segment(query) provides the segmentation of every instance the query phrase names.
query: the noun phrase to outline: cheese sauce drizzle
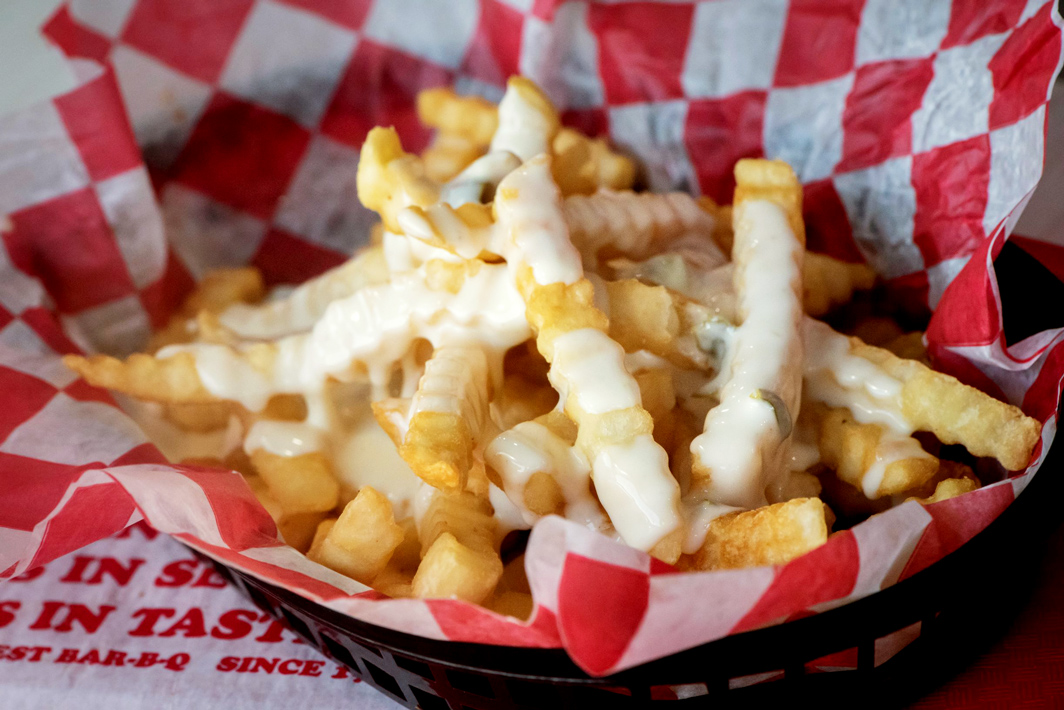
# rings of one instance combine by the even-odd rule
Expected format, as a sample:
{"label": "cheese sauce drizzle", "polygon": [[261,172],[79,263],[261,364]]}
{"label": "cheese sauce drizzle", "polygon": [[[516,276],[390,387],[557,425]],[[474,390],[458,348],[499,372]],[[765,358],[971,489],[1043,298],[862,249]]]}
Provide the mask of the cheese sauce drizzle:
{"label": "cheese sauce drizzle", "polygon": [[431,288],[424,268],[395,276],[390,283],[364,289],[331,304],[309,333],[286,337],[276,342],[265,362],[251,362],[249,346],[237,348],[214,344],[171,345],[158,352],[161,359],[178,352],[191,352],[195,358],[197,371],[206,389],[220,398],[238,402],[252,411],[262,411],[271,395],[286,393],[310,393],[320,391],[328,377],[352,378],[352,363],[363,363],[372,385],[387,386],[395,363],[401,359],[417,338],[424,338],[436,346],[453,342],[479,342],[497,360],[509,349],[532,335],[524,316],[524,304],[504,265],[485,265],[476,273],[465,278],[457,293]]}
{"label": "cheese sauce drizzle", "polygon": [[241,338],[252,339],[273,339],[309,330],[333,301],[348,296],[364,287],[382,283],[388,280],[388,272],[381,248],[371,247],[361,254],[335,268],[296,287],[283,297],[258,305],[234,304],[218,315],[220,323]]}
{"label": "cheese sauce drizzle", "polygon": [[[543,155],[530,160],[500,183],[495,204],[501,247],[493,250],[503,255],[517,276],[523,267],[530,267],[537,286],[558,283],[573,284],[583,276],[582,259],[570,240],[557,186],[552,181],[549,156]],[[669,470],[667,455],[649,434],[640,434],[624,444],[609,444],[595,450],[591,468],[596,491],[613,524],[627,544],[646,551],[679,526],[679,487]],[[567,409],[571,406],[592,415],[641,406],[638,387],[623,365],[624,350],[603,332],[592,329],[579,329],[554,336],[548,376],[561,395],[560,406]]]}
{"label": "cheese sauce drizzle", "polygon": [[521,160],[509,150],[495,150],[477,159],[445,185],[441,192],[441,202],[456,207],[469,203],[478,203],[486,201],[486,191],[493,192],[498,183],[508,174],[520,166]]}
{"label": "cheese sauce drizzle", "polygon": [[849,338],[835,331],[824,323],[808,317],[803,320],[803,339],[807,343],[804,370],[806,393],[811,400],[821,402],[833,407],[846,408],[858,422],[878,424],[897,434],[907,436],[913,433],[914,429],[902,413],[900,399],[902,384],[870,361],[852,353]]}
{"label": "cheese sauce drizzle", "polygon": [[762,393],[774,393],[788,410],[790,418],[797,417],[800,404],[802,347],[798,329],[802,316],[799,288],[803,247],[788,224],[787,216],[777,204],[764,200],[748,200],[736,206],[736,286],[744,319],[736,331],[729,376],[720,394],[720,404],[709,411],[703,432],[690,445],[698,467],[709,473],[708,494],[712,502],[752,509],[766,503],[765,489],[771,477],[787,474],[782,469],[786,454],[784,442],[789,432],[781,432],[775,408]]}
{"label": "cheese sauce drizzle", "polygon": [[565,517],[595,530],[603,530],[611,526],[590,491],[590,466],[581,453],[537,421],[526,421],[495,437],[485,450],[485,460],[501,478],[505,495],[528,528],[540,517],[524,506],[524,491],[529,479],[536,473],[547,473],[559,484],[565,504]]}

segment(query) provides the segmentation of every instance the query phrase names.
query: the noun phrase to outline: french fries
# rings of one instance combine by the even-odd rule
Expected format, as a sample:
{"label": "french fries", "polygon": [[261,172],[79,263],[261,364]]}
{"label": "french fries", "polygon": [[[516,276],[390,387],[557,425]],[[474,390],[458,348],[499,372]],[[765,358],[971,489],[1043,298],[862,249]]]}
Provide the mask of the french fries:
{"label": "french fries", "polygon": [[876,281],[876,273],[865,264],[849,264],[821,254],[806,252],[803,265],[803,304],[806,313],[812,316],[822,316],[828,313],[834,308],[849,301],[857,291],[871,290]]}
{"label": "french fries", "polygon": [[425,168],[418,156],[405,153],[395,130],[377,127],[370,131],[362,147],[356,180],[358,196],[364,206],[379,213],[386,230],[397,231],[396,213],[402,208],[412,205],[424,207],[435,203],[439,197],[439,185],[425,176]]}
{"label": "french fries", "polygon": [[583,255],[585,264],[592,268],[598,263],[602,251],[606,257],[621,255],[635,259],[643,259],[685,234],[695,234],[711,239],[716,223],[711,214],[702,209],[696,201],[685,193],[662,194],[625,192],[602,189],[591,195],[577,195],[566,198],[564,208],[571,239]]}
{"label": "french fries", "polygon": [[370,584],[385,568],[393,553],[404,540],[404,531],[394,520],[391,502],[371,487],[363,487],[352,501],[347,504],[337,519],[324,521],[319,525],[307,557],[365,584]]}
{"label": "french fries", "polygon": [[473,460],[475,445],[485,427],[490,396],[486,355],[477,347],[440,347],[425,365],[425,370],[413,399],[411,417],[400,450],[402,456],[420,478],[436,488],[453,491],[464,489]]}
{"label": "french fries", "polygon": [[903,359],[888,351],[836,333],[818,321],[806,319],[803,324],[803,337],[808,343],[819,342],[817,356],[806,361],[807,396],[831,406],[844,406],[865,411],[863,415],[879,423],[905,432],[928,431],[945,444],[962,444],[972,455],[994,457],[1008,470],[1020,470],[1028,464],[1041,429],[1037,421],[1023,415],[1021,411],[951,377],[934,371],[917,361]]}
{"label": "french fries", "polygon": [[707,414],[703,433],[694,439],[692,477],[694,494],[716,503],[751,508],[766,503],[765,490],[773,478],[789,474],[784,468],[788,437],[800,407],[802,344],[799,329],[801,318],[801,267],[805,233],[801,215],[801,188],[789,166],[780,162],[745,160],[736,165],[735,237],[733,247],[735,289],[739,299],[742,322],[736,332],[730,372],[720,394],[720,404]]}
{"label": "french fries", "polygon": [[900,436],[877,424],[863,424],[854,420],[849,411],[814,403],[808,407],[817,432],[817,442],[823,463],[830,467],[842,481],[862,490],[866,498],[873,499],[914,490],[934,477],[939,467],[939,460],[924,450],[916,439],[909,436]]}
{"label": "french fries", "polygon": [[[873,270],[805,251],[801,187],[791,168],[777,160],[739,160],[733,206],[685,195],[632,192],[637,166],[605,143],[563,126],[547,95],[526,78],[514,77],[499,106],[441,88],[420,93],[417,113],[437,136],[421,156],[406,153],[394,129],[373,128],[361,149],[356,197],[381,218],[367,247],[336,268],[282,293],[267,294],[256,269],[225,270],[207,276],[152,342],[151,354],[66,356],[66,364],[89,382],[152,403],[170,429],[218,449],[188,455],[185,463],[238,470],[288,543],[312,560],[394,597],[457,598],[524,620],[534,606],[521,555],[503,564],[506,535],[554,514],[609,535],[687,571],[784,564],[826,542],[837,513],[848,521],[912,500],[931,505],[982,485],[969,466],[938,457],[942,444],[961,444],[975,457],[992,457],[1010,471],[1028,465],[1042,426],[1016,409],[929,367],[922,335],[863,308],[880,295],[853,297],[877,286]],[[837,310],[858,337],[842,335],[815,318]]]}
{"label": "french fries", "polygon": [[631,545],[647,549],[666,561],[675,562],[680,554],[679,488],[668,469],[667,455],[653,439],[653,420],[642,406],[638,386],[622,365],[623,348],[606,335],[607,319],[593,303],[593,286],[581,276],[582,268],[570,241],[560,206],[560,196],[549,175],[549,159],[541,155],[529,161],[500,185],[495,211],[511,256],[518,273],[518,287],[527,303],[527,316],[536,334],[537,347],[551,366],[550,377],[557,390],[566,392],[563,402],[565,410],[578,426],[577,445],[592,463],[592,475],[599,497],[621,536]]}
{"label": "french fries", "polygon": [[782,564],[826,542],[830,525],[826,506],[817,498],[806,498],[765,506],[749,511],[728,513],[711,521],[708,526],[705,543],[688,563],[692,569],[711,570]]}

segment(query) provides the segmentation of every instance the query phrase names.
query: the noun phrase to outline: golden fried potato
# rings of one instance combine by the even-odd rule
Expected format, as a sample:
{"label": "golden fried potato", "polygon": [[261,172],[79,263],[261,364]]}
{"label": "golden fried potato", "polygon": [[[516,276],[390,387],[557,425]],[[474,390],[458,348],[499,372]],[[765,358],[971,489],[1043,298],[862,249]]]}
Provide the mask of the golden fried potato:
{"label": "golden fried potato", "polygon": [[437,129],[442,133],[462,137],[472,144],[484,149],[490,144],[498,126],[499,119],[496,106],[491,102],[477,96],[459,96],[451,88],[439,87],[423,90],[418,93],[416,106],[419,120],[425,125]]}
{"label": "golden fried potato", "polygon": [[241,303],[233,304],[218,314],[219,323],[229,331],[243,338],[254,339],[271,339],[310,330],[333,301],[345,298],[365,288],[386,282],[390,276],[382,246],[370,246],[340,265],[302,283],[282,298],[275,298],[252,305]]}
{"label": "golden fried potato", "polygon": [[317,452],[290,457],[282,456],[260,449],[251,453],[252,464],[286,514],[318,512],[328,511],[336,507],[339,500],[339,486],[326,456]]}
{"label": "golden fried potato", "polygon": [[405,435],[407,418],[410,407],[410,400],[406,398],[389,398],[371,403],[372,412],[378,424],[397,448],[401,447]]}
{"label": "golden fried potato", "polygon": [[543,91],[533,82],[524,77],[514,76],[508,80],[506,91],[498,107],[498,125],[491,139],[490,152],[509,151],[522,161],[527,161],[540,155],[552,153],[552,142],[560,127],[560,119],[556,109]]}
{"label": "golden fried potato", "polygon": [[820,499],[804,498],[766,506],[753,510],[726,514],[712,521],[703,547],[690,560],[691,568],[699,570],[729,569],[770,565],[781,565],[825,543],[829,532],[828,517],[831,513]]}
{"label": "golden fried potato", "polygon": [[185,403],[173,402],[165,405],[164,416],[171,422],[184,431],[193,432],[206,432],[224,428],[228,425],[231,416],[236,413],[237,408],[234,404],[227,402],[195,403]]}
{"label": "golden fried potato", "polygon": [[779,160],[749,159],[739,159],[734,169],[736,181],[734,200],[735,207],[746,200],[765,200],[776,203],[784,210],[795,236],[804,247],[805,241],[805,226],[802,214],[802,190],[793,170],[786,162]]}
{"label": "golden fried potato", "polygon": [[534,603],[530,593],[507,591],[500,594],[496,594],[489,606],[491,610],[499,614],[513,617],[520,620],[527,620],[532,614]]}
{"label": "golden fried potato", "polygon": [[922,449],[918,441],[911,437],[902,437],[876,424],[863,424],[855,420],[847,409],[827,407],[817,403],[808,403],[801,413],[814,422],[822,462],[834,471],[841,480],[863,491],[864,495],[871,499],[894,495],[917,488],[933,478],[940,467],[938,459]]}
{"label": "golden fried potato", "polygon": [[236,303],[256,303],[264,297],[265,289],[260,271],[255,266],[229,269],[217,269],[206,274],[170,319],[164,328],[153,335],[148,348],[151,353],[169,344],[189,342],[195,334],[196,328],[192,320],[201,313],[217,314]]}
{"label": "golden fried potato", "polygon": [[384,569],[396,549],[404,540],[404,529],[395,522],[391,502],[373,488],[368,486],[362,488],[354,499],[346,505],[339,518],[334,521],[326,521],[321,524],[307,557],[365,584],[370,584]]}
{"label": "golden fried potato", "polygon": [[681,368],[709,370],[717,365],[713,356],[700,348],[697,333],[698,329],[715,319],[708,308],[662,286],[650,286],[633,279],[605,282],[609,306],[609,335],[629,353],[645,350],[666,359]]}
{"label": "golden fried potato", "polygon": [[317,529],[326,516],[326,512],[311,512],[309,513],[300,513],[284,516],[277,522],[278,528],[283,540],[289,545],[299,551],[305,553],[309,550]]}
{"label": "golden fried potato", "polygon": [[886,350],[858,343],[853,348],[854,353],[870,361],[904,385],[900,396],[902,413],[916,431],[930,431],[944,444],[961,444],[974,456],[989,456],[995,458],[1008,470],[1021,470],[1029,463],[1034,448],[1041,436],[1041,423],[1024,415],[1020,409],[1002,402],[943,373],[939,373],[916,361],[903,359]]}
{"label": "golden fried potato", "polygon": [[578,131],[563,127],[556,134],[552,146],[556,158],[552,165],[552,173],[562,194],[566,196],[578,194],[591,195],[601,188],[613,190],[629,190],[635,182],[637,170],[635,163],[629,158],[613,151],[604,139],[590,139]]}
{"label": "golden fried potato", "polygon": [[357,174],[357,190],[359,199],[365,207],[379,213],[387,230],[395,232],[401,231],[396,216],[400,210],[411,205],[426,207],[437,202],[439,198],[439,186],[425,175],[424,167],[418,157],[405,152],[394,129],[377,127],[370,131],[362,147]]}
{"label": "golden fried potato", "polygon": [[496,522],[485,496],[470,492],[449,493],[435,492],[419,524],[419,536],[423,556],[413,580],[413,591],[419,598],[452,596],[476,603],[484,601],[491,594],[502,574],[503,566],[495,545]]}
{"label": "golden fried potato", "polygon": [[192,354],[181,352],[163,359],[141,353],[130,355],[125,361],[106,355],[81,356],[77,355],[66,355],[63,359],[64,364],[92,385],[127,394],[142,400],[161,402],[197,404],[217,403],[219,399],[208,391],[201,383]]}
{"label": "golden fried potato", "polygon": [[433,141],[420,155],[426,174],[430,179],[440,183],[449,182],[484,153],[485,146],[475,142],[460,134],[440,131],[435,137]]}
{"label": "golden fried potato", "polygon": [[865,264],[854,264],[841,261],[828,256],[811,252],[805,252],[803,264],[803,303],[806,313],[813,316],[821,316],[851,300],[855,292],[873,288],[877,278],[876,273]]}
{"label": "golden fried potato", "polygon": [[927,497],[923,498],[914,498],[917,502],[926,505],[938,502],[961,495],[975,490],[979,488],[979,482],[970,478],[949,478],[941,481],[936,485],[934,493]]}
{"label": "golden fried potato", "polygon": [[473,549],[461,543],[450,533],[444,533],[435,540],[426,553],[413,579],[412,588],[417,598],[458,598],[478,605],[489,597],[502,574],[502,564],[497,554],[491,551]]}
{"label": "golden fried potato", "polygon": [[399,450],[400,454],[420,478],[436,488],[453,491],[461,490],[465,487],[473,460],[473,451],[487,420],[491,392],[485,353],[478,347],[444,346],[436,350],[426,364],[411,406],[412,414],[407,432]]}
{"label": "golden fried potato", "polygon": [[712,215],[704,210],[696,200],[685,193],[654,194],[603,189],[591,195],[573,195],[566,198],[563,205],[565,218],[573,243],[581,253],[585,264],[593,267],[600,262],[618,255],[638,260],[649,257],[673,240],[690,233],[711,236],[715,228],[715,221]]}
{"label": "golden fried potato", "polygon": [[565,499],[560,486],[551,474],[542,470],[531,475],[525,485],[523,497],[525,507],[534,514],[541,516],[564,513]]}
{"label": "golden fried potato", "polygon": [[[433,88],[420,92],[417,101],[418,117],[424,125],[439,129],[434,143],[423,155],[429,175],[439,181],[449,180],[491,145],[500,125],[499,108],[479,97],[458,95],[449,88]],[[606,140],[588,138],[577,130],[557,127],[550,145],[556,159],[552,171],[562,194],[590,194],[601,188],[620,190],[630,189],[635,181],[637,169],[634,161],[610,148]],[[525,94],[524,99],[552,123],[557,122],[556,113],[537,86],[516,76],[510,85],[513,91]]]}
{"label": "golden fried potato", "polygon": [[882,346],[899,357],[920,362],[925,365],[930,365],[929,357],[922,332],[912,332],[900,335],[887,342]]}
{"label": "golden fried potato", "polygon": [[306,552],[309,548],[319,525],[326,517],[326,512],[317,512],[286,514],[277,499],[273,496],[264,480],[259,475],[246,475],[245,479],[255,496],[275,521],[282,538],[287,544],[301,552]]}
{"label": "golden fried potato", "polygon": [[[736,187],[734,212],[733,279],[742,323],[735,333],[730,365],[719,394],[720,404],[709,410],[701,434],[692,441],[692,492],[715,503],[750,508],[767,503],[765,492],[779,475],[781,458],[787,456],[787,441],[792,425],[792,414],[800,410],[803,372],[802,310],[801,299],[802,287],[801,268],[805,237],[801,210],[803,189],[791,167],[781,161],[742,159],[735,166]],[[736,418],[749,423],[747,427],[733,427]]]}
{"label": "golden fried potato", "polygon": [[[526,317],[536,335],[537,348],[551,366],[550,375],[555,388],[566,392],[564,411],[578,426],[577,446],[592,463],[592,474],[600,500],[608,511],[611,506],[629,505],[631,494],[612,475],[613,467],[601,464],[600,454],[626,456],[614,445],[624,445],[624,453],[639,445],[649,456],[660,453],[661,469],[645,472],[643,487],[654,492],[647,498],[654,500],[653,527],[633,517],[618,528],[621,536],[660,534],[649,552],[672,564],[678,558],[683,534],[679,509],[679,489],[667,466],[667,454],[652,440],[653,420],[640,403],[637,384],[623,366],[623,348],[607,335],[608,319],[594,304],[594,288],[585,277],[567,282],[537,283],[534,266],[543,249],[530,253],[517,250],[507,255],[517,270],[517,286],[526,304]],[[559,192],[550,182],[550,159],[540,155],[509,175],[500,186],[495,203],[496,220],[517,247],[526,228],[542,240],[552,239],[568,264],[574,255],[564,246],[565,233],[556,226],[564,220]],[[581,407],[581,391],[590,384],[568,367],[566,352],[588,352],[589,347],[595,352],[599,378],[609,378],[616,386],[610,409],[590,412]],[[522,194],[535,195],[537,203],[534,220],[522,201]],[[555,229],[545,235],[542,224],[551,224]]]}

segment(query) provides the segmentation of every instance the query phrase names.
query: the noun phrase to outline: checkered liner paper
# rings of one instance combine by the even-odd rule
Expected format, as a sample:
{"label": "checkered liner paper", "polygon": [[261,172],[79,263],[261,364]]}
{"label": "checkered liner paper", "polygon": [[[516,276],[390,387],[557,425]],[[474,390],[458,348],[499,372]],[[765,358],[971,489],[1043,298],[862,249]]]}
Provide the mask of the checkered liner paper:
{"label": "checkered liner paper", "polygon": [[[548,0],[172,0],[88,0],[63,7],[43,29],[67,54],[80,82],[74,91],[0,120],[0,392],[0,577],[13,576],[141,520],[238,569],[372,623],[433,638],[564,649],[591,674],[610,673],[736,632],[827,609],[873,593],[930,565],[980,531],[1023,490],[1052,440],[1064,358],[1064,331],[1043,332],[1006,348],[992,262],[1042,171],[1047,96],[1061,61],[1061,20],[1042,0],[720,0],[696,3],[565,3]],[[209,268],[252,263],[273,283],[298,281],[339,263],[363,240],[374,218],[355,199],[355,174],[360,143],[372,125],[395,125],[409,150],[422,149],[430,135],[415,121],[414,96],[421,88],[447,84],[497,100],[507,77],[520,72],[539,82],[562,109],[567,123],[608,136],[641,159],[653,189],[686,189],[728,202],[737,158],[763,155],[790,161],[805,184],[810,247],[845,259],[869,261],[901,297],[923,300],[936,310],[927,334],[933,354],[950,371],[1045,421],[1038,461],[1024,474],[926,508],[910,502],[832,537],[827,544],[781,568],[685,574],[561,519],[545,518],[532,533],[526,561],[537,609],[524,624],[457,601],[390,600],[316,564],[279,542],[274,524],[238,475],[167,464],[107,393],[90,387],[63,367],[59,354],[80,351],[132,352]],[[1064,264],[1055,247],[1042,252]]]}

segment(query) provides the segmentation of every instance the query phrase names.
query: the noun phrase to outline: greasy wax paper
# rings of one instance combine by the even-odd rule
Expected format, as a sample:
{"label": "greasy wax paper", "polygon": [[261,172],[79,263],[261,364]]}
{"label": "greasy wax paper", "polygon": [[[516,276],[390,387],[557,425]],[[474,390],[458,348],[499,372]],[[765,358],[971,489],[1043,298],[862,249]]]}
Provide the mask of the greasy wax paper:
{"label": "greasy wax paper", "polygon": [[[70,3],[44,29],[69,56],[80,83],[71,93],[0,119],[0,414],[0,577],[14,576],[141,520],[230,565],[364,620],[426,637],[565,649],[588,672],[603,675],[727,635],[843,604],[910,576],[957,548],[995,518],[1026,486],[1052,441],[1064,358],[1064,332],[1046,331],[1006,347],[993,261],[1042,171],[1047,98],[1061,61],[1061,22],[1050,1],[720,0],[697,3],[360,0],[128,0]],[[910,502],[833,536],[826,545],[780,568],[686,574],[558,518],[543,519],[531,534],[526,561],[537,609],[526,624],[453,600],[392,600],[313,563],[278,541],[276,527],[237,474],[168,464],[107,393],[88,386],[63,367],[59,354],[80,351],[126,354],[142,346],[197,279],[212,268],[253,263],[271,283],[297,282],[339,263],[366,239],[374,217],[359,205],[354,189],[359,146],[372,125],[396,125],[408,150],[422,149],[431,135],[415,121],[414,98],[419,89],[447,84],[497,100],[507,77],[519,72],[541,83],[571,125],[605,135],[642,161],[651,189],[685,189],[728,202],[735,159],[754,155],[786,159],[804,183],[810,249],[872,264],[900,300],[931,307],[928,346],[942,368],[1017,405],[1044,422],[1042,444],[1029,471],[927,509]],[[919,632],[909,629],[884,642],[885,653]]]}

